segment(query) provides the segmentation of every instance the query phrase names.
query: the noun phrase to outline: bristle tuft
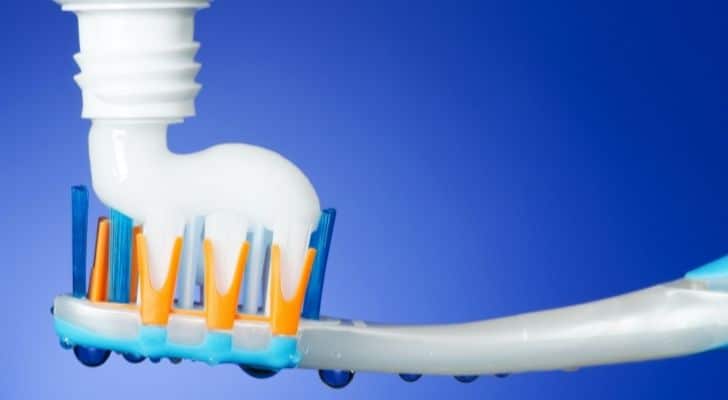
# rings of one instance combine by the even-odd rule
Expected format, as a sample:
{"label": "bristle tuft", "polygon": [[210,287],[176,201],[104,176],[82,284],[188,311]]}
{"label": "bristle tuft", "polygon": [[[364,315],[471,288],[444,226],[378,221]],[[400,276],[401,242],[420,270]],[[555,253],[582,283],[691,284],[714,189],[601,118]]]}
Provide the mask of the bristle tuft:
{"label": "bristle tuft", "polygon": [[186,225],[184,232],[184,243],[182,249],[182,258],[180,266],[179,281],[177,288],[177,296],[180,308],[193,308],[194,304],[195,288],[197,275],[197,271],[201,268],[202,258],[202,246],[204,231],[204,217],[195,217],[190,219]]}
{"label": "bristle tuft", "polygon": [[322,293],[327,261],[336,217],[336,210],[332,208],[322,211],[317,230],[312,234],[309,246],[316,249],[316,257],[313,265],[304,303],[302,315],[304,318],[315,319],[319,319]]}
{"label": "bristle tuft", "polygon": [[73,297],[81,298],[86,295],[86,258],[88,219],[88,189],[84,186],[72,186],[72,255],[73,277]]}
{"label": "bristle tuft", "polygon": [[111,232],[111,247],[109,265],[110,265],[109,278],[109,301],[125,303],[129,301],[129,285],[131,272],[130,268],[131,262],[131,244],[133,225],[131,218],[116,210],[112,209],[110,212]]}

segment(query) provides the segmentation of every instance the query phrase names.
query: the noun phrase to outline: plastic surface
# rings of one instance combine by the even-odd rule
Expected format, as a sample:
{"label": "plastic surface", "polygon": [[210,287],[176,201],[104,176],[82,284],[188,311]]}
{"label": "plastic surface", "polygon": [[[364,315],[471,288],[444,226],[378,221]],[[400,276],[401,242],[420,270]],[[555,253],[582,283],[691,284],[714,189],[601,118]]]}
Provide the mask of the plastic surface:
{"label": "plastic surface", "polygon": [[[177,357],[205,362],[210,364],[227,363],[241,364],[274,370],[295,367],[300,359],[295,338],[271,336],[266,325],[237,321],[231,331],[213,331],[206,328],[203,320],[182,316],[172,316],[167,327],[142,326],[138,310],[109,304],[97,304],[84,300],[61,295],[54,302],[54,325],[57,333],[64,342],[76,346],[114,351],[152,358]],[[262,326],[267,334],[257,328]]]}
{"label": "plastic surface", "polygon": [[176,8],[191,8],[196,9],[208,7],[211,0],[55,0],[56,3],[60,4],[65,11],[109,10],[125,10],[130,9],[155,7]]}
{"label": "plastic surface", "polygon": [[719,279],[728,279],[728,256],[725,256],[688,272],[685,276],[686,278],[691,279],[716,280]]}
{"label": "plastic surface", "polygon": [[692,354],[724,346],[728,341],[728,293],[706,289],[705,283],[682,280],[603,300],[569,307],[464,324],[412,326],[392,326],[369,324],[359,321],[344,323],[334,320],[302,321],[300,330],[301,368],[390,372],[397,373],[455,375],[477,375],[549,370],[569,370],[580,367],[646,360]]}
{"label": "plastic surface", "polygon": [[143,327],[136,309],[89,302],[65,296],[57,298],[53,306],[58,334],[67,343],[155,357],[185,357],[213,363],[225,362],[277,369],[294,366],[301,356],[300,367],[331,371],[373,371],[414,374],[437,374],[463,376],[546,370],[570,370],[581,367],[692,354],[724,346],[728,341],[728,292],[709,290],[702,282],[682,280],[603,300],[570,307],[466,324],[422,326],[387,326],[336,320],[301,320],[298,347],[295,338],[271,336],[266,323],[236,321],[232,330],[219,336],[207,329],[203,319],[173,314],[166,328]]}
{"label": "plastic surface", "polygon": [[201,66],[193,60],[200,45],[193,40],[195,10],[209,6],[209,2],[205,0],[188,1],[184,0],[165,1],[151,0],[57,0],[64,10],[76,12],[78,19],[80,52],[73,57],[82,71],[74,78],[82,90],[83,102],[83,117],[92,119],[153,118],[178,119],[195,115],[194,99],[202,87],[194,81]]}

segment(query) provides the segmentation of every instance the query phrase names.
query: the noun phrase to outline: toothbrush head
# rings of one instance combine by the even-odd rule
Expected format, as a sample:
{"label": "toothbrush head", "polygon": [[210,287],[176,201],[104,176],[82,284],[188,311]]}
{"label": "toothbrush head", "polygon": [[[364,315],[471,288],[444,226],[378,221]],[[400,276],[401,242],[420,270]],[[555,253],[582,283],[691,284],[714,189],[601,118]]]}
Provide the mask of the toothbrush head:
{"label": "toothbrush head", "polygon": [[[332,234],[335,210],[322,211],[321,221],[303,261],[302,276],[292,297],[286,297],[282,288],[281,264],[282,248],[275,243],[256,239],[256,232],[220,236],[222,232],[232,233],[236,228],[219,221],[209,226],[204,235],[188,235],[176,238],[169,254],[167,275],[160,286],[155,286],[150,277],[149,260],[149,243],[141,226],[134,226],[134,220],[113,209],[110,217],[98,220],[94,258],[87,291],[76,296],[57,296],[52,307],[55,328],[63,347],[73,349],[76,356],[84,365],[95,367],[105,363],[113,350],[132,363],[139,363],[148,358],[153,362],[166,358],[176,363],[186,359],[215,364],[231,363],[240,365],[249,375],[259,378],[270,377],[281,369],[296,367],[301,358],[298,346],[299,328],[305,300],[309,302],[308,309],[318,315],[326,259]],[[198,302],[183,306],[175,294],[181,295],[178,276],[184,246],[188,249],[189,260],[201,257],[204,279],[198,286],[202,294]],[[246,312],[241,292],[257,286],[245,279],[245,271],[255,260],[250,256],[257,252],[267,255],[257,260],[265,262],[265,271],[257,277],[264,281],[267,308],[254,307],[254,312]],[[220,261],[218,249],[209,234],[218,239],[226,236],[239,244],[230,283],[221,292],[215,267]],[[85,250],[79,247],[86,233],[83,217],[89,209],[84,187],[73,187],[72,192],[74,230],[73,235],[74,252]],[[85,280],[85,265],[75,257],[73,266],[74,288],[83,292],[76,282]],[[309,284],[311,275],[316,282],[315,287]]]}

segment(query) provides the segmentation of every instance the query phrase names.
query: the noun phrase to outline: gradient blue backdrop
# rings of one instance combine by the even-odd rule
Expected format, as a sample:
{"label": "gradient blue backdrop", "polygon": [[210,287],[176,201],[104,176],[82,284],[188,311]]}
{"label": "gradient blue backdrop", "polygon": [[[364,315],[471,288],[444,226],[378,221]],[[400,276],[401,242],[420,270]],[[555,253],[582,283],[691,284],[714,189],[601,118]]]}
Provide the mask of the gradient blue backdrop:
{"label": "gradient blue backdrop", "polygon": [[[197,39],[202,42],[198,116],[171,130],[171,148],[182,153],[225,141],[245,141],[275,149],[299,164],[316,186],[323,205],[340,209],[322,304],[326,314],[386,322],[446,322],[486,318],[585,301],[676,278],[692,267],[728,252],[728,224],[726,76],[726,8],[697,2],[469,1],[261,2],[221,0],[197,16]],[[0,398],[158,398],[223,399],[262,398],[494,398],[713,398],[724,391],[728,353],[717,352],[674,360],[586,369],[576,373],[555,372],[519,375],[503,380],[484,378],[465,386],[448,377],[428,377],[409,385],[390,375],[361,373],[343,393],[325,388],[312,371],[286,371],[270,381],[255,381],[233,366],[210,367],[199,363],[129,365],[116,356],[100,369],[86,369],[58,346],[48,311],[54,294],[70,291],[69,185],[89,182],[86,138],[89,122],[80,119],[80,94],[71,77],[78,71],[71,57],[78,49],[75,18],[47,0],[4,3],[0,37],[0,133],[3,227],[0,231],[3,252]],[[92,220],[106,210],[94,198]]]}

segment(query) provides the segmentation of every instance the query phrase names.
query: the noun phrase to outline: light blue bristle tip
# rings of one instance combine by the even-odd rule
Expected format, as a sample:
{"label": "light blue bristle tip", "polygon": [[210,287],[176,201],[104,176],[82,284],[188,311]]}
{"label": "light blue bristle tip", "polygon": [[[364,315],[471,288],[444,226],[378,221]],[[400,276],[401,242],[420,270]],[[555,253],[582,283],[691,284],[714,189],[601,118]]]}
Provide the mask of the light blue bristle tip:
{"label": "light blue bristle tip", "polygon": [[125,303],[129,301],[130,279],[131,245],[133,225],[133,221],[127,216],[117,210],[111,209],[110,213],[111,235],[111,246],[109,256],[110,273],[109,274],[109,300],[113,302],[118,302]]}

